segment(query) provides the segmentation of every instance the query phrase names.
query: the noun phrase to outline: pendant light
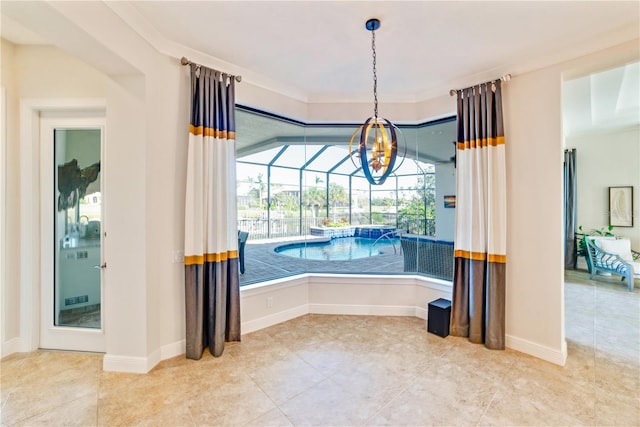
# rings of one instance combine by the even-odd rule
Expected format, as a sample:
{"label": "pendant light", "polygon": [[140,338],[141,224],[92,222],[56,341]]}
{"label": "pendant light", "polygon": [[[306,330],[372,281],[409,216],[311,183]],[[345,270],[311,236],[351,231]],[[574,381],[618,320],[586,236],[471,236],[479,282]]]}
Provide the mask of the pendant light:
{"label": "pendant light", "polygon": [[[374,18],[367,21],[365,25],[366,29],[372,32],[372,41],[373,77],[374,112],[374,116],[367,119],[352,135],[349,146],[351,159],[356,167],[361,167],[368,182],[374,185],[382,185],[388,176],[394,171],[397,153],[397,136],[398,128],[387,119],[378,117],[376,58],[375,31],[380,28],[380,20]],[[354,149],[354,141],[359,145]]]}

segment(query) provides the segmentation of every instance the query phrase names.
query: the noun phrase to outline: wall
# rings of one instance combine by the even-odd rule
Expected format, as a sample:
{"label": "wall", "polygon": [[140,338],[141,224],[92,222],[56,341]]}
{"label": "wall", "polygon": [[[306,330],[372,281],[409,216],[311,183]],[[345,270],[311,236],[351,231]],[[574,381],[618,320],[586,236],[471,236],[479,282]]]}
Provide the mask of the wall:
{"label": "wall", "polygon": [[451,299],[451,287],[449,283],[441,280],[409,275],[396,277],[392,283],[385,277],[351,274],[303,274],[287,280],[267,282],[267,286],[259,285],[249,285],[242,288],[241,297],[242,334],[246,334],[308,313],[327,314],[405,316],[414,316],[426,319],[428,302],[441,298]]}
{"label": "wall", "polygon": [[107,235],[104,241],[105,260],[108,266],[105,276],[105,310],[107,349],[104,368],[111,369],[113,358],[129,358],[143,363],[148,353],[147,342],[147,305],[146,232],[147,214],[145,196],[147,187],[146,176],[146,155],[145,78],[140,75],[114,76],[107,88],[107,108],[106,129],[107,139],[105,169],[105,219]]}
{"label": "wall", "polygon": [[20,333],[19,286],[9,286],[20,282],[19,258],[14,257],[20,250],[19,217],[20,213],[18,204],[8,202],[19,200],[19,147],[17,143],[19,136],[19,127],[8,124],[18,122],[18,113],[17,78],[15,72],[15,46],[2,38],[0,55],[1,65],[1,84],[5,92],[5,113],[6,127],[2,130],[6,138],[5,155],[1,173],[4,174],[5,198],[7,205],[7,209],[3,211],[2,219],[6,225],[2,243],[5,247],[2,277],[2,296],[1,301],[2,331],[0,335],[2,339],[2,356],[17,349]]}
{"label": "wall", "polygon": [[[507,171],[507,247],[506,291],[507,297],[506,311],[507,346],[527,352],[527,347],[535,347],[546,352],[555,360],[563,360],[566,355],[564,336],[563,302],[562,229],[562,183],[561,116],[560,99],[561,79],[559,70],[544,69],[528,74],[514,77],[505,88],[504,110]],[[540,230],[544,230],[544,238],[540,238]]]}
{"label": "wall", "polygon": [[[149,301],[148,320],[149,324],[148,349],[157,349],[169,344],[175,347],[167,353],[172,356],[185,352],[181,345],[185,332],[184,297],[184,269],[181,257],[184,246],[184,213],[190,92],[190,87],[187,68],[180,65],[176,59],[158,55],[147,75],[147,105],[154,105],[147,109],[147,175],[146,204],[147,214],[144,219],[147,229],[147,276],[146,290]],[[178,253],[179,262],[174,262],[174,253]]]}
{"label": "wall", "polygon": [[582,225],[584,230],[598,229],[609,225],[609,186],[634,186],[635,218],[633,227],[614,227],[614,233],[631,239],[632,248],[640,248],[640,175],[640,127],[636,126],[631,128],[596,132],[584,135],[567,138],[566,143],[567,148],[576,148],[578,193],[577,198],[577,224]]}

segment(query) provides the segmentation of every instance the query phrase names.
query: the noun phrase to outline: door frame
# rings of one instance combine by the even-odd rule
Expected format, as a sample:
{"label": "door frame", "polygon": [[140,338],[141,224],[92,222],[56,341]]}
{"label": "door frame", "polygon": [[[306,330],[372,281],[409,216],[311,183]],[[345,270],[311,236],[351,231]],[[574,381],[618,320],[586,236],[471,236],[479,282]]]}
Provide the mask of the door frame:
{"label": "door frame", "polygon": [[39,348],[40,332],[40,316],[41,262],[40,255],[42,243],[40,229],[41,210],[40,205],[40,164],[41,160],[40,133],[40,117],[42,112],[75,114],[79,117],[101,116],[106,118],[106,98],[63,98],[49,99],[23,98],[20,102],[20,208],[21,215],[20,232],[20,328],[19,352],[30,352]]}
{"label": "door frame", "polygon": [[[57,112],[43,111],[40,115],[40,244],[41,251],[40,282],[40,323],[39,348],[62,350],[104,352],[106,344],[104,329],[104,269],[100,268],[100,285],[101,323],[100,328],[86,328],[66,326],[56,326],[54,320],[56,310],[55,305],[56,267],[54,254],[51,249],[56,245],[55,228],[52,220],[55,207],[54,193],[55,157],[54,130],[59,129],[100,129],[100,145],[101,177],[100,181],[101,193],[105,192],[105,154],[106,122],[104,114],[69,112]],[[100,236],[100,253],[98,267],[104,264],[104,239]],[[101,222],[104,226],[104,197],[101,207]],[[105,228],[101,226],[101,234]]]}
{"label": "door frame", "polygon": [[6,243],[7,239],[6,234],[6,218],[7,214],[6,205],[6,181],[7,183],[6,138],[7,131],[6,122],[6,91],[4,86],[0,86],[0,188],[0,312],[0,358],[5,356],[5,339],[4,328],[6,324],[5,318],[6,312],[5,304],[6,280]]}

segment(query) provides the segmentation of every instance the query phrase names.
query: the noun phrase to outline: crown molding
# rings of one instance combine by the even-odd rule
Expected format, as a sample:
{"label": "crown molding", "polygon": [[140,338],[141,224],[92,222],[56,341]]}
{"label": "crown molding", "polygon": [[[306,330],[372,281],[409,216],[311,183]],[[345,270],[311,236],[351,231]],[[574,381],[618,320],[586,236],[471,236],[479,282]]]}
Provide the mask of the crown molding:
{"label": "crown molding", "polygon": [[260,88],[278,93],[302,102],[309,102],[308,96],[304,92],[293,86],[284,84],[248,69],[236,65],[229,62],[175,42],[168,40],[139,13],[137,9],[129,2],[105,2],[104,4],[109,8],[135,32],[158,52],[178,60],[184,56],[188,57],[193,62],[235,75],[241,75],[243,84],[247,83]]}

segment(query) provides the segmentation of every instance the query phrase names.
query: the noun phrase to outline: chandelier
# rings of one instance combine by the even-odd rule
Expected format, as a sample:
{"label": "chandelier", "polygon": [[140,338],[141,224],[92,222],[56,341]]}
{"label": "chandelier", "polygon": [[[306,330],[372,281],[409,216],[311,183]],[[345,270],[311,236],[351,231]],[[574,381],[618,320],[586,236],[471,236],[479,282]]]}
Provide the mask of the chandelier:
{"label": "chandelier", "polygon": [[[382,185],[388,176],[394,171],[397,153],[397,133],[399,129],[387,119],[378,117],[376,58],[375,32],[380,26],[380,21],[374,18],[367,21],[365,25],[366,29],[372,32],[372,41],[373,77],[374,112],[374,116],[369,118],[353,133],[349,145],[350,157],[356,167],[361,167],[368,182],[373,185]],[[354,149],[354,141],[359,141],[357,147]]]}

